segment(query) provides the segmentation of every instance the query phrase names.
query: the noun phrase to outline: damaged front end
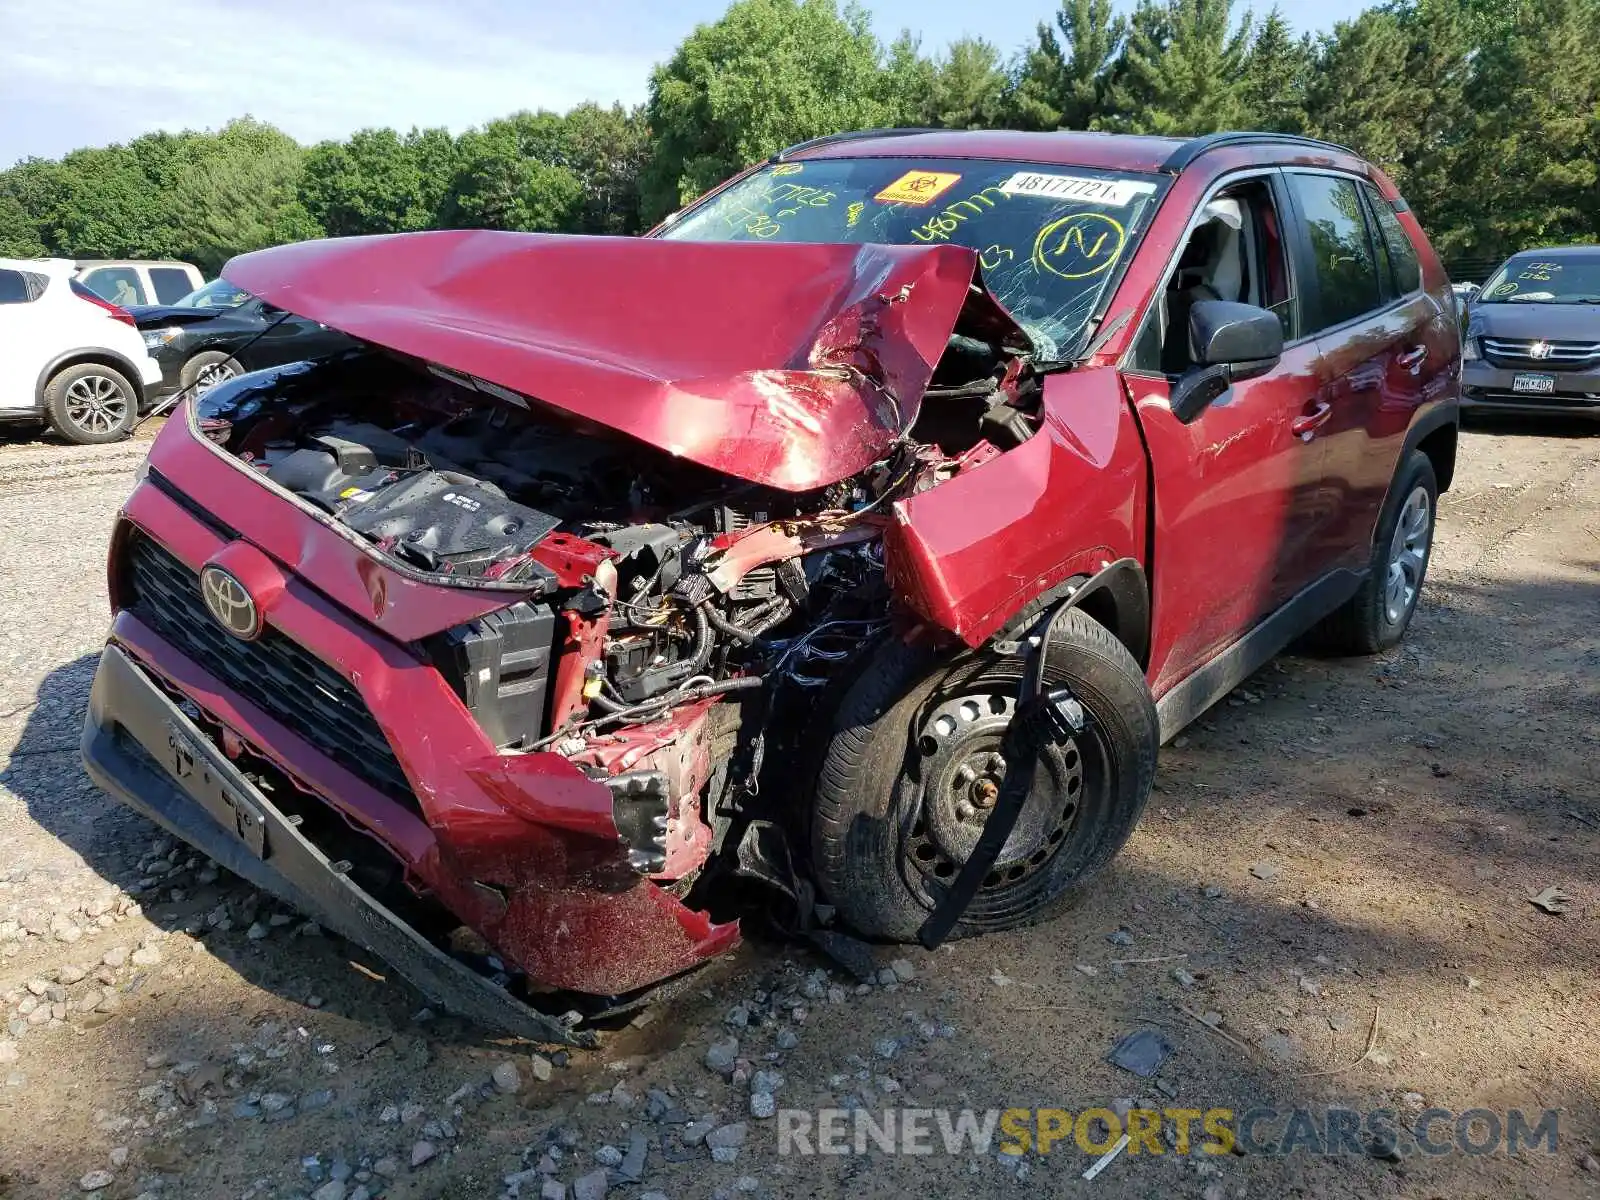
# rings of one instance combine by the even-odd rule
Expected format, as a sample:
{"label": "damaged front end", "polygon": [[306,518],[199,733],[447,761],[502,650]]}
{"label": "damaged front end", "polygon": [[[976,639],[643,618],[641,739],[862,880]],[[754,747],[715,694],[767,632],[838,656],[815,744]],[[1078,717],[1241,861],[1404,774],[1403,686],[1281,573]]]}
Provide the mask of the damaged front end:
{"label": "damaged front end", "polygon": [[[227,277],[276,304],[354,335],[366,348],[327,361],[254,374],[212,390],[160,436],[112,546],[114,630],[84,745],[96,779],[134,804],[155,785],[115,763],[103,741],[128,732],[169,776],[217,776],[218,802],[183,784],[231,839],[265,821],[265,837],[230,850],[228,866],[318,912],[305,886],[273,886],[273,854],[323,864],[436,957],[396,963],[438,999],[451,964],[471,963],[507,1001],[556,990],[622,1002],[730,947],[738,926],[713,919],[719,877],[753,874],[803,901],[803,872],[772,846],[803,820],[808,731],[821,699],[882,638],[913,636],[920,621],[887,580],[884,536],[896,504],[1031,438],[1039,398],[1025,337],[977,282],[974,256],[957,248],[707,247],[530,237],[443,234],[290,247],[236,261]],[[595,268],[613,254],[653,296],[625,331],[593,314]],[[143,686],[183,718],[120,720],[115,699]],[[335,926],[392,959],[405,956],[369,913]],[[185,821],[176,802],[151,814],[214,854],[218,831]],[[495,295],[509,255],[541,280],[537,295]],[[253,621],[230,623],[231,605],[248,605]],[[803,283],[762,289],[751,280],[776,277]]]}

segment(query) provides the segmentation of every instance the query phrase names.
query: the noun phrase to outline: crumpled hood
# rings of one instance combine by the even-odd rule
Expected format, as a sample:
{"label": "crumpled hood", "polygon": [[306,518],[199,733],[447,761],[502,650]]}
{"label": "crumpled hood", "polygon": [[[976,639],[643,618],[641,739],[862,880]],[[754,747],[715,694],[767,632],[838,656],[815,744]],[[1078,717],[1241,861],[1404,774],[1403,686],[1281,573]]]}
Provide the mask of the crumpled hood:
{"label": "crumpled hood", "polygon": [[1028,339],[988,292],[973,288],[977,255],[962,247],[724,243],[477,231],[447,231],[305,242],[251,253],[228,262],[223,278],[279,307],[362,339],[534,399],[709,467],[760,484],[798,492],[847,478],[882,457],[909,425],[964,305],[973,305],[979,326],[1016,347]]}
{"label": "crumpled hood", "polygon": [[209,321],[231,310],[220,308],[191,308],[156,305],[129,305],[124,307],[134,319],[136,326],[142,330],[157,328],[164,325],[190,325]]}

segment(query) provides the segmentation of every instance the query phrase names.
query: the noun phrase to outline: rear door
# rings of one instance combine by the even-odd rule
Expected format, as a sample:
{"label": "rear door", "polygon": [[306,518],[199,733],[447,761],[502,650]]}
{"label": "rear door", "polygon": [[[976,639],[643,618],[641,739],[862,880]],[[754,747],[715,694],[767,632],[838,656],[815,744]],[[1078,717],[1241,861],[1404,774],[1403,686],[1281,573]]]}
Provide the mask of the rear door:
{"label": "rear door", "polygon": [[1407,428],[1433,373],[1448,366],[1448,354],[1429,331],[1439,308],[1423,290],[1417,258],[1391,208],[1370,182],[1336,172],[1292,170],[1285,173],[1300,230],[1299,246],[1309,328],[1315,333],[1323,364],[1323,384],[1316,411],[1320,422],[1308,435],[1318,447],[1318,507],[1323,512],[1307,561],[1313,576],[1338,568],[1360,569],[1368,564],[1373,533]]}
{"label": "rear door", "polygon": [[32,409],[36,401],[35,391],[39,373],[59,347],[55,343],[61,339],[52,335],[41,316],[43,306],[39,300],[49,281],[45,275],[18,269],[0,269],[0,348],[0,409]]}
{"label": "rear door", "polygon": [[[1197,212],[1163,294],[1152,307],[1123,369],[1153,462],[1155,533],[1152,563],[1154,674],[1151,681],[1157,696],[1234,642],[1303,585],[1320,512],[1316,503],[1318,451],[1296,433],[1318,399],[1323,380],[1316,338],[1303,335],[1282,187],[1274,170],[1226,179],[1209,193]],[[1279,365],[1265,376],[1238,383],[1186,426],[1169,412],[1171,389],[1184,367],[1186,336],[1181,295],[1191,281],[1208,297],[1255,304],[1277,313],[1284,324],[1286,347]],[[1200,227],[1219,217],[1239,221],[1236,263],[1202,251],[1205,240],[1222,247],[1232,240],[1225,233],[1207,238]]]}
{"label": "rear door", "polygon": [[80,276],[80,282],[97,295],[111,303],[121,306],[151,303],[139,270],[131,266],[105,266],[91,269]]}
{"label": "rear door", "polygon": [[154,303],[165,305],[175,304],[196,289],[198,285],[194,282],[186,268],[157,266],[149,268],[148,273],[155,299]]}

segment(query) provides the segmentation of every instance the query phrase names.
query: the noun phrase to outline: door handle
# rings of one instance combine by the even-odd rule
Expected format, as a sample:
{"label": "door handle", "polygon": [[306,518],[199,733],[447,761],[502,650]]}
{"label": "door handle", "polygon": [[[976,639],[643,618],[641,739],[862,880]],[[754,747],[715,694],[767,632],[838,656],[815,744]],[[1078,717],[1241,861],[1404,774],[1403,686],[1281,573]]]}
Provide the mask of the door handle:
{"label": "door handle", "polygon": [[1333,413],[1332,405],[1325,401],[1320,401],[1311,412],[1294,419],[1291,424],[1291,431],[1293,435],[1307,441],[1311,440],[1316,430],[1328,421]]}
{"label": "door handle", "polygon": [[1409,370],[1411,374],[1418,375],[1428,356],[1429,351],[1427,345],[1419,345],[1396,357],[1396,362],[1401,366]]}

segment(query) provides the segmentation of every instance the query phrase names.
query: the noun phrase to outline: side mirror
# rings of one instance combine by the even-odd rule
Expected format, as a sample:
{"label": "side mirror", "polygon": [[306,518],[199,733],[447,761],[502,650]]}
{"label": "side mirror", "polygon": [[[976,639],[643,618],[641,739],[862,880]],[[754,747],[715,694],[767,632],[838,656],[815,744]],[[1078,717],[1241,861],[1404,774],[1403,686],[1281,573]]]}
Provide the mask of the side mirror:
{"label": "side mirror", "polygon": [[1253,305],[1216,300],[1196,301],[1189,313],[1190,360],[1196,365],[1179,378],[1173,389],[1168,406],[1179,421],[1186,424],[1195,420],[1206,407],[1224,394],[1233,383],[1265,375],[1279,363],[1283,347],[1283,327],[1277,315]]}

